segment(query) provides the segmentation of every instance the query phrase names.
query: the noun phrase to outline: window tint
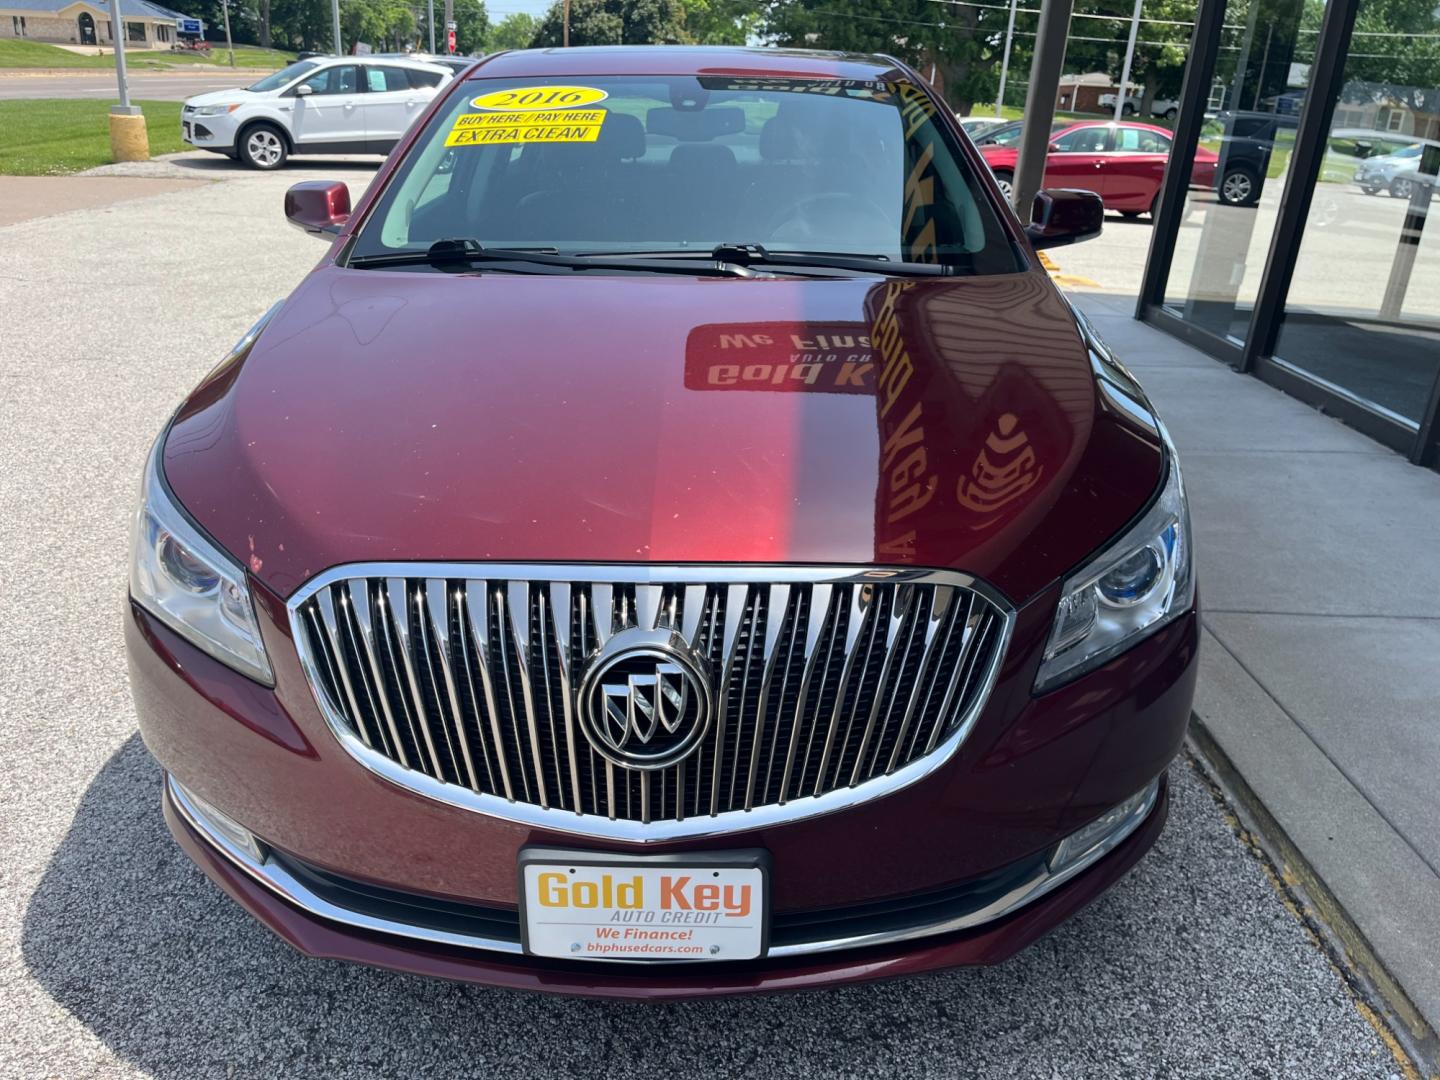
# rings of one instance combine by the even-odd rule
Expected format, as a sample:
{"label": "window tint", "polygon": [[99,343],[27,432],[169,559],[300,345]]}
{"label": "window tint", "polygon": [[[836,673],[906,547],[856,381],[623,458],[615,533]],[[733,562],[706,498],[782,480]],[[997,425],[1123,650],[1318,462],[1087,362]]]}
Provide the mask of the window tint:
{"label": "window tint", "polygon": [[1170,148],[1170,140],[1159,133],[1140,128],[1122,127],[1117,132],[1118,140],[1115,149],[1122,152],[1143,153],[1168,153]]}
{"label": "window tint", "polygon": [[414,69],[406,69],[405,73],[408,77],[411,87],[415,89],[423,89],[438,86],[443,77],[441,73]]}
{"label": "window tint", "polygon": [[1074,130],[1054,139],[1053,144],[1059,151],[1066,152],[1090,153],[1103,152],[1109,149],[1110,141],[1110,132],[1107,126],[1093,126]]}
{"label": "window tint", "polygon": [[380,66],[366,66],[364,70],[367,90],[371,92],[389,92],[408,91],[411,87],[408,73],[405,69]]}
{"label": "window tint", "polygon": [[326,68],[307,79],[302,85],[310,87],[315,95],[349,94],[360,92],[357,67],[350,65],[341,65]]}

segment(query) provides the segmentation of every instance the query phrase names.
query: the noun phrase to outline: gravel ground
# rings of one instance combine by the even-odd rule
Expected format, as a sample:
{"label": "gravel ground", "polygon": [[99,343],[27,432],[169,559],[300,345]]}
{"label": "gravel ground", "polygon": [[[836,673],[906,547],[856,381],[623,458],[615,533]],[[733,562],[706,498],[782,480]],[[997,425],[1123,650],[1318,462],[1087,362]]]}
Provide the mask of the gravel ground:
{"label": "gravel ground", "polygon": [[0,798],[0,1077],[419,1076],[672,1076],[681,1069],[722,1076],[1285,1077],[1391,1077],[1400,1071],[1326,958],[1282,901],[1188,765],[1175,766],[1171,822],[1158,846],[1120,886],[1058,931],[1003,967],[803,995],[657,1007],[547,999],[428,981],[298,957],[229,902],[173,846],[159,816],[159,773],[136,736],[119,635],[127,520],[147,444],[170,409],[260,312],[295,283],[322,248],[282,223],[279,193],[303,175],[341,175],[360,187],[370,168],[340,164],[243,179],[0,228],[0,717],[7,747]]}

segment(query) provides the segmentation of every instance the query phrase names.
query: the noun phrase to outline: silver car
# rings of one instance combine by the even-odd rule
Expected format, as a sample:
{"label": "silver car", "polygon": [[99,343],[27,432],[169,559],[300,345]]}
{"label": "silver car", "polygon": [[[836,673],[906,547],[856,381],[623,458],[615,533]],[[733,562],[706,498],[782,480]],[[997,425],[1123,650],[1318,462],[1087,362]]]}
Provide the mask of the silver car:
{"label": "silver car", "polygon": [[1422,140],[1389,154],[1378,155],[1364,160],[1356,167],[1354,180],[1366,194],[1375,195],[1385,192],[1396,198],[1410,198],[1417,184],[1423,182],[1433,187],[1436,180],[1435,173],[1421,173],[1422,157],[1427,146],[1440,147],[1440,143]]}

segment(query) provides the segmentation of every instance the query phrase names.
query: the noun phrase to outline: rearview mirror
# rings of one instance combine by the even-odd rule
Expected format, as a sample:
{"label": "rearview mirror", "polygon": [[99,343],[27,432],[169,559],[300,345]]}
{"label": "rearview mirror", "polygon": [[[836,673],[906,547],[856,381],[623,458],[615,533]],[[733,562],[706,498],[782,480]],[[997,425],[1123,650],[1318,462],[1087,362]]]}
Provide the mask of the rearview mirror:
{"label": "rearview mirror", "polygon": [[350,195],[346,184],[338,181],[306,181],[293,185],[286,193],[284,201],[285,214],[290,223],[309,235],[320,237],[328,237],[339,233],[348,219],[351,209]]}
{"label": "rearview mirror", "polygon": [[1100,196],[1090,191],[1066,189],[1048,189],[1037,192],[1033,206],[1031,224],[1026,227],[1026,235],[1036,250],[1076,243],[1096,237],[1102,232],[1104,207]]}

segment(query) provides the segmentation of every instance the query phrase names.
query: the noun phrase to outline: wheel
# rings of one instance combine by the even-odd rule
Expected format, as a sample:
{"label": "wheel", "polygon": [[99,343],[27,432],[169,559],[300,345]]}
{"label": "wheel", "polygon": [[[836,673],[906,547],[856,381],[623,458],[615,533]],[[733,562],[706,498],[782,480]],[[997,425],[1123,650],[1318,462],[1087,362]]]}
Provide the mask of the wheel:
{"label": "wheel", "polygon": [[1165,119],[1173,121],[1178,118],[1178,108],[1173,106],[1165,111],[1163,115]]}
{"label": "wheel", "polygon": [[251,167],[267,171],[280,168],[285,162],[288,155],[286,140],[282,131],[273,125],[265,123],[259,123],[246,128],[241,134],[238,145],[241,160]]}
{"label": "wheel", "polygon": [[1135,112],[1135,108],[1132,103],[1127,102],[1122,107],[1122,114],[1128,116],[1133,116]]}
{"label": "wheel", "polygon": [[1366,195],[1373,196],[1377,196],[1382,190],[1382,186],[1371,182],[1361,183],[1361,189]]}
{"label": "wheel", "polygon": [[1007,204],[1013,203],[1013,174],[1008,171],[996,171],[994,174],[997,184]]}
{"label": "wheel", "polygon": [[1131,210],[1123,210],[1119,212],[1121,217],[1127,220],[1133,220],[1138,219],[1141,215],[1141,211]]}
{"label": "wheel", "polygon": [[1245,167],[1235,167],[1226,171],[1219,187],[1219,195],[1222,202],[1232,206],[1248,206],[1259,200],[1259,191],[1258,178],[1253,171]]}
{"label": "wheel", "polygon": [[1397,177],[1391,181],[1389,188],[1390,195],[1395,198],[1410,199],[1414,192],[1415,188],[1414,182],[1404,177]]}

